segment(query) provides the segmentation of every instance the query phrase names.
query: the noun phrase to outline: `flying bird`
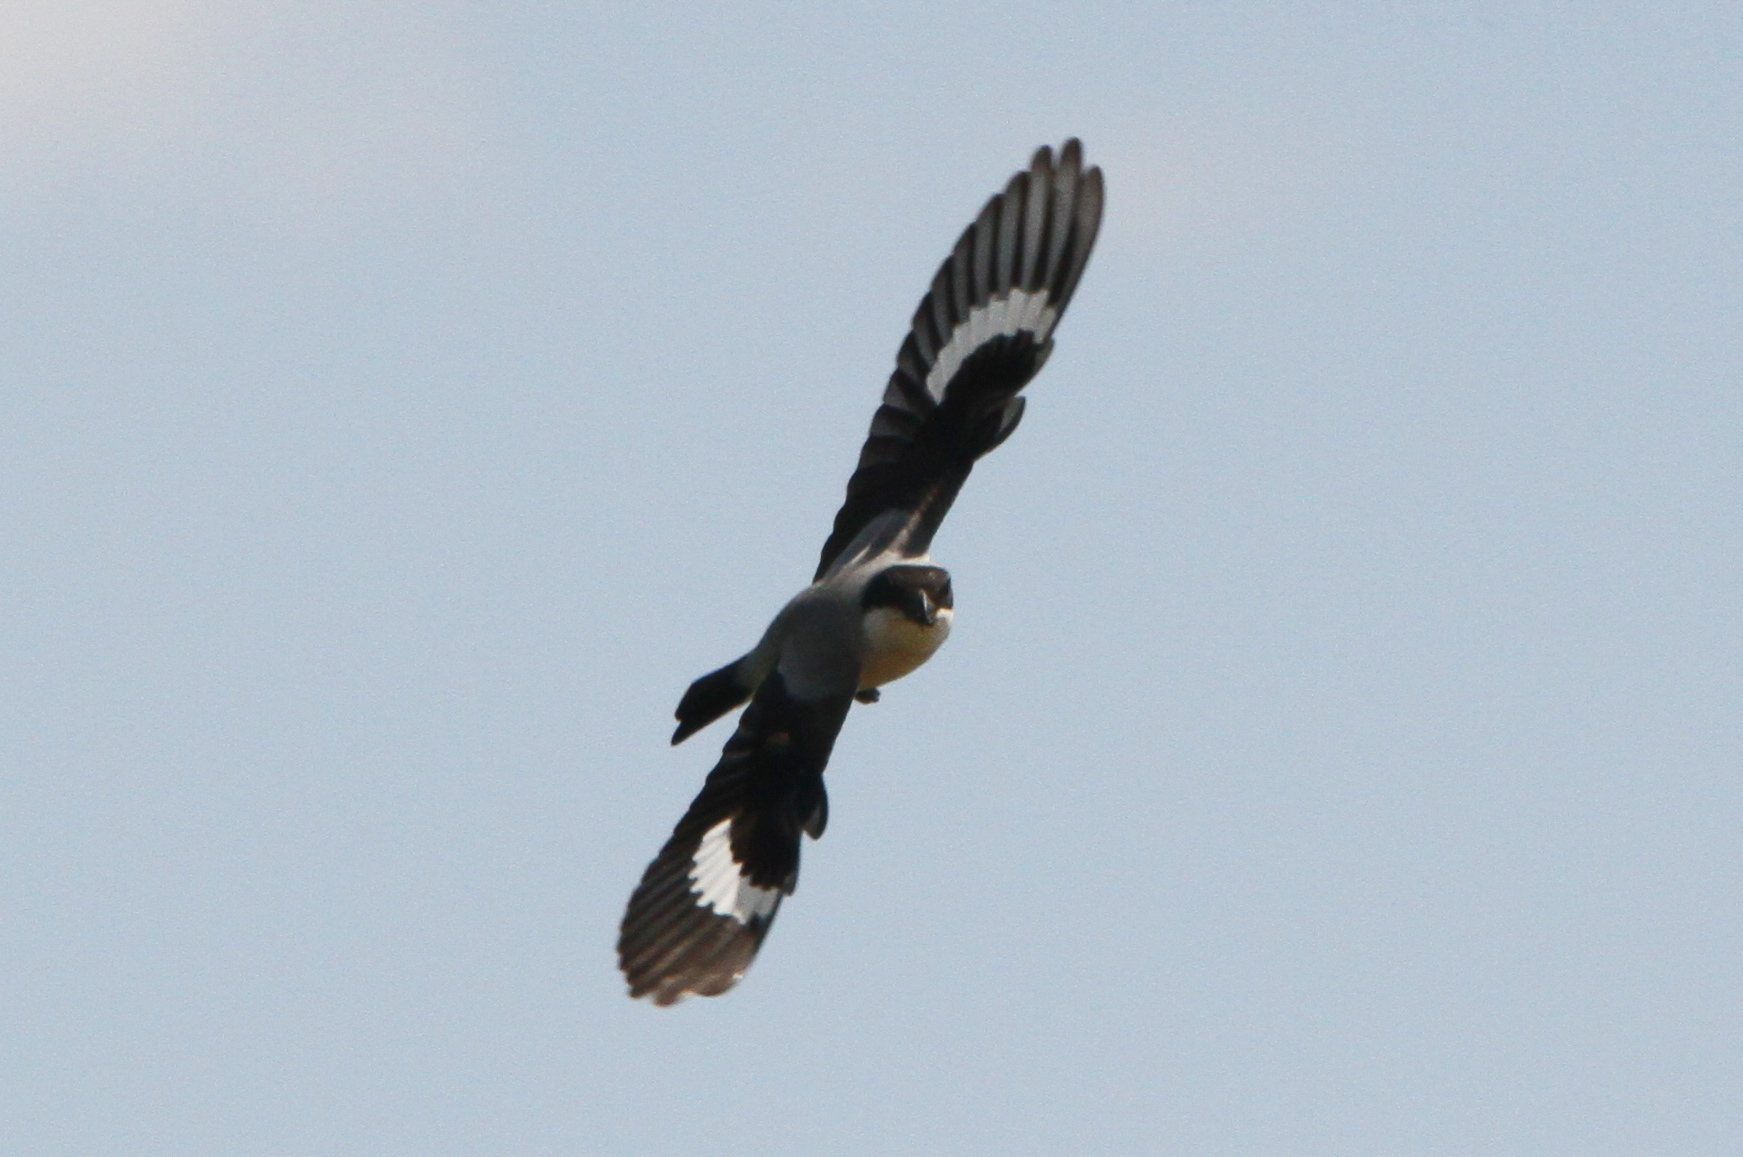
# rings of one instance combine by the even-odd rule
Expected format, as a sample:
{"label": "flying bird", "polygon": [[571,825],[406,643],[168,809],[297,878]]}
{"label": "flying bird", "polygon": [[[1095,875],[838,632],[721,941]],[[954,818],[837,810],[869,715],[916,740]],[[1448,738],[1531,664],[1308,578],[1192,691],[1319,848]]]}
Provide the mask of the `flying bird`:
{"label": "flying bird", "polygon": [[930,561],[930,542],[975,463],[1011,435],[1025,411],[1021,390],[1035,377],[1053,348],[1052,334],[1077,285],[1097,236],[1103,205],[1102,173],[1083,166],[1081,143],[1071,138],[1056,155],[1045,146],[984,207],[940,267],[913,317],[811,584],[787,602],[749,653],[694,681],[678,704],[673,745],[748,702],[706,783],[634,890],[621,924],[617,954],[631,994],[668,1006],[690,994],[719,995],[742,978],[798,877],[801,837],[821,838],[829,816],[823,774],[835,740],[852,704],[877,702],[880,687],[913,671],[933,654],[949,634],[954,605],[949,573]]}

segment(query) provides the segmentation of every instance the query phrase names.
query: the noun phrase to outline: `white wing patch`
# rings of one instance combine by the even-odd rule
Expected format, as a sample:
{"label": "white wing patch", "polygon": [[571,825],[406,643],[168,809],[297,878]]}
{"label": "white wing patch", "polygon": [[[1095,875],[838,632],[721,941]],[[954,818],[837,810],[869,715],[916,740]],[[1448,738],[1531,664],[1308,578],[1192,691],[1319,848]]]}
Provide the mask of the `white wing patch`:
{"label": "white wing patch", "polygon": [[779,890],[756,887],[743,878],[740,865],[733,857],[730,840],[731,817],[718,822],[704,834],[694,854],[692,866],[688,874],[692,882],[691,891],[697,895],[699,904],[712,908],[718,915],[729,916],[744,925],[755,917],[768,915],[774,911],[780,896]]}
{"label": "white wing patch", "polygon": [[1026,330],[1034,333],[1038,343],[1044,343],[1058,318],[1058,312],[1048,304],[1049,298],[1046,290],[1030,291],[1012,288],[1007,294],[972,309],[967,319],[955,327],[943,348],[939,351],[926,380],[927,390],[941,403],[948,383],[967,358],[984,343],[996,337],[1011,336]]}

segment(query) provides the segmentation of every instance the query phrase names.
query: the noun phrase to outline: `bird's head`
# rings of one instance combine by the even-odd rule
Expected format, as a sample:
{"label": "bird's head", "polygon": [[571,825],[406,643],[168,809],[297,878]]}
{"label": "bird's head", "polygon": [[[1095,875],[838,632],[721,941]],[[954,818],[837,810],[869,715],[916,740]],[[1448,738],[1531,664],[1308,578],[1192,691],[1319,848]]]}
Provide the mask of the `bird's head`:
{"label": "bird's head", "polygon": [[924,627],[931,627],[938,622],[941,611],[948,612],[954,607],[950,574],[941,567],[917,564],[897,564],[884,569],[868,582],[862,594],[862,607],[868,611],[881,606],[896,609],[912,622]]}

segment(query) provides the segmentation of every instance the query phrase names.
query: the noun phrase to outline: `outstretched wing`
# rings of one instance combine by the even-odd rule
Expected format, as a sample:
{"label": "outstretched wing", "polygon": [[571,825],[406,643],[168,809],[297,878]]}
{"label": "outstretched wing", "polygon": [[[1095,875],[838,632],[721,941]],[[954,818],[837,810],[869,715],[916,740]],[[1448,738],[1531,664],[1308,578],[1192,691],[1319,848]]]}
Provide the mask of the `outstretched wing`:
{"label": "outstretched wing", "polygon": [[656,1004],[669,1005],[692,993],[710,996],[729,990],[746,972],[772,922],[783,896],[795,891],[801,834],[820,837],[828,816],[822,773],[852,699],[851,687],[816,700],[796,697],[778,670],[763,680],[702,790],[644,874],[627,907],[618,942],[619,961],[634,997],[651,995]]}
{"label": "outstretched wing", "polygon": [[1081,142],[1071,138],[1055,157],[1046,146],[983,209],[941,266],[915,315],[820,560],[816,578],[868,550],[895,548],[912,557],[923,554],[976,459],[998,446],[1015,428],[1024,408],[1018,392],[1035,376],[1052,348],[1051,336],[1076,287],[1095,241],[1104,202],[1100,168],[1083,169]]}

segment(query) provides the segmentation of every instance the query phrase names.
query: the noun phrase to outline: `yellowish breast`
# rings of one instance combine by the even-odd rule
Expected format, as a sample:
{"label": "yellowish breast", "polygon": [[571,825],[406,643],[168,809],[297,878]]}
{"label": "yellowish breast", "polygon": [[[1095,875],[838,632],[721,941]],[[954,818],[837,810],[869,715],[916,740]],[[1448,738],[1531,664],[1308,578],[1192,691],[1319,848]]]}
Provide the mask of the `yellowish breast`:
{"label": "yellowish breast", "polygon": [[905,676],[929,659],[949,634],[952,610],[940,609],[937,621],[930,627],[919,625],[892,608],[878,607],[867,613],[864,619],[865,656],[860,677],[860,690],[874,688]]}

